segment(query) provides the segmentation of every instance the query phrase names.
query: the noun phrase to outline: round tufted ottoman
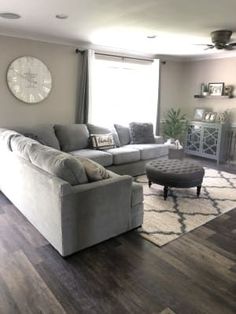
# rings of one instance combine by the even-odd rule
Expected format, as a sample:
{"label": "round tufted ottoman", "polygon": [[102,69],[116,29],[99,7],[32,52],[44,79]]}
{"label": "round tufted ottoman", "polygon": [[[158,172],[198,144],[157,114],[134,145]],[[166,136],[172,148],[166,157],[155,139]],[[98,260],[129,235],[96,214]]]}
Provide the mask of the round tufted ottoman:
{"label": "round tufted ottoman", "polygon": [[197,187],[197,196],[200,196],[201,186],[204,174],[204,168],[203,168],[195,163],[190,161],[185,161],[173,159],[171,160],[154,160],[146,164],[146,173],[148,180],[149,188],[153,182],[154,183],[164,186],[164,199],[166,200],[168,193],[168,187],[184,188]]}

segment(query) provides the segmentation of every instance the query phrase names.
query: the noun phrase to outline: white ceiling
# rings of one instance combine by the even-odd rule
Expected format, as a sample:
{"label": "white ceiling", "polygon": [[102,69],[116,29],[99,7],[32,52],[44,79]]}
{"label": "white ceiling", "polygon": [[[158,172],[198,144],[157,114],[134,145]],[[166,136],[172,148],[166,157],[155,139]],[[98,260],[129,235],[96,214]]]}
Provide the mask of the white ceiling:
{"label": "white ceiling", "polygon": [[[210,32],[219,29],[229,29],[236,32],[236,0],[120,0],[7,0],[0,0],[0,12],[12,12],[20,14],[22,18],[18,20],[7,20],[0,17],[0,34],[35,39],[52,42],[59,42],[77,45],[82,42],[134,51],[142,53],[178,55],[197,55],[213,53],[219,53],[219,51],[205,51],[203,46],[193,45],[199,43],[210,43]],[[61,13],[67,14],[69,18],[65,20],[56,20],[55,15]],[[146,35],[157,35],[156,39],[147,39]],[[236,40],[236,33],[231,37]],[[233,54],[230,50],[227,54]]]}

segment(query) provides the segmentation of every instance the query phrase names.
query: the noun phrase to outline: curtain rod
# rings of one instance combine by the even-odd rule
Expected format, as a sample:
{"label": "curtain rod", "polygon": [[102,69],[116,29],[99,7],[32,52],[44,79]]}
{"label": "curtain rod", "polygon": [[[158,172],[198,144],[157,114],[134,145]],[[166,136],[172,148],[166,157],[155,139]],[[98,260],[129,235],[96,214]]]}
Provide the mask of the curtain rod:
{"label": "curtain rod", "polygon": [[105,53],[95,52],[95,54],[100,55],[115,57],[117,57],[131,59],[143,61],[152,61],[154,60],[150,58],[150,59],[147,58],[135,57],[122,55]]}
{"label": "curtain rod", "polygon": [[[100,55],[107,56],[124,58],[137,60],[144,61],[153,61],[153,59],[149,58],[151,59],[146,58],[136,57],[126,56],[113,53],[107,53],[99,52],[95,52],[95,54]],[[78,49],[79,48],[75,49],[75,53],[77,53],[75,54],[82,53],[86,50]]]}

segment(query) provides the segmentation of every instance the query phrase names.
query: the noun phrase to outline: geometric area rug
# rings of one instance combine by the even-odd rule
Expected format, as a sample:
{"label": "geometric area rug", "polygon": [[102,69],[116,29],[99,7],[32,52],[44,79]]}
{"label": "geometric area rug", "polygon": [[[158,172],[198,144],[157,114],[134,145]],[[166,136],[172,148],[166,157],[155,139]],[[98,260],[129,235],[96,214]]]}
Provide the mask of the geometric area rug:
{"label": "geometric area rug", "polygon": [[166,202],[163,198],[163,186],[152,184],[151,188],[148,187],[146,175],[136,177],[135,181],[143,185],[144,197],[144,221],[142,227],[137,230],[141,236],[159,246],[162,246],[175,239],[206,223],[211,220],[235,208],[236,208],[236,174],[233,174],[208,168],[205,168],[205,175],[203,181],[200,198],[196,197],[196,188],[181,189],[169,188],[168,195]]}

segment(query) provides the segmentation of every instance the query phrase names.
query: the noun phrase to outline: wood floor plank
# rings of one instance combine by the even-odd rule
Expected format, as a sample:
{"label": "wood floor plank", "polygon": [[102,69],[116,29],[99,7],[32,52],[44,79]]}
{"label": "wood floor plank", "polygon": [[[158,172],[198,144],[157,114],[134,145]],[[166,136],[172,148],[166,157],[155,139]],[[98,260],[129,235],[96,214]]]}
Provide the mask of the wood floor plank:
{"label": "wood floor plank", "polygon": [[0,278],[0,313],[9,314],[20,314],[20,311],[17,305],[12,297],[11,293],[8,288],[4,281],[3,281],[1,277]]}
{"label": "wood floor plank", "polygon": [[165,309],[161,312],[159,313],[162,314],[177,314],[173,312],[170,308],[167,308]]}
{"label": "wood floor plank", "polygon": [[15,302],[21,313],[46,313],[64,314],[66,313],[63,308],[40,277],[32,265],[27,259],[25,255],[21,251],[17,251],[7,258],[7,263],[1,263],[0,268],[0,277],[5,283],[11,293],[11,295]]}

